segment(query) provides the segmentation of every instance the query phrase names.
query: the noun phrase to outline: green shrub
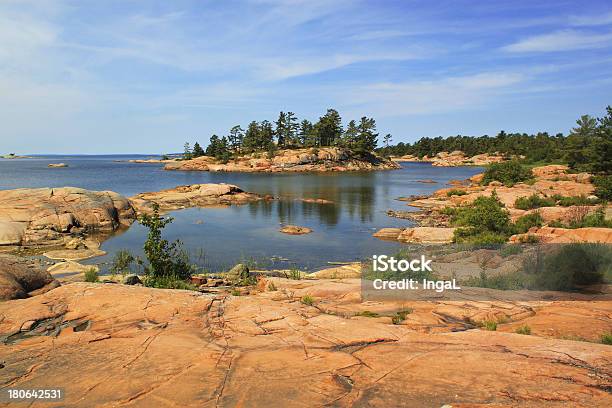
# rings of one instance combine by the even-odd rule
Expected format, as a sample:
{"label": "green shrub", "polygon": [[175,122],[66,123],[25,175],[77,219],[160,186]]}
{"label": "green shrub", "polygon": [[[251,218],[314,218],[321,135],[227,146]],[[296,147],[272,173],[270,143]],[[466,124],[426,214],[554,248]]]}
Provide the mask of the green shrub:
{"label": "green shrub", "polygon": [[374,318],[379,317],[379,314],[375,312],[372,312],[368,310],[364,310],[366,311],[362,311],[356,314],[356,316],[361,316],[365,317]]}
{"label": "green shrub", "polygon": [[267,290],[270,291],[277,291],[277,287],[276,286],[274,283],[275,282],[269,282],[268,287],[267,285]]}
{"label": "green shrub", "polygon": [[612,332],[608,332],[601,335],[601,343],[604,344],[608,345],[612,345]]}
{"label": "green shrub", "polygon": [[512,232],[512,226],[508,211],[505,209],[495,193],[490,197],[479,197],[469,206],[457,208],[456,212],[451,218],[451,223],[459,228],[454,231],[454,242],[461,243],[488,244],[497,244],[505,242]]}
{"label": "green shrub", "polygon": [[294,268],[289,271],[289,273],[285,275],[288,279],[297,280],[301,280],[302,278],[301,272],[297,269]]}
{"label": "green shrub", "polygon": [[508,162],[495,163],[490,165],[485,172],[483,177],[482,184],[487,185],[493,181],[498,181],[507,186],[511,186],[517,183],[529,180],[533,177],[531,170],[523,166],[518,161],[506,161]]}
{"label": "green shrub", "polygon": [[[605,220],[605,212],[603,208],[599,208],[594,212],[585,216],[580,223],[575,226],[577,228],[591,227],[595,227],[612,228],[612,220]],[[569,225],[573,228],[575,227],[571,224]]]}
{"label": "green shrub", "polygon": [[531,333],[531,328],[527,325],[522,325],[515,330],[515,333],[525,335],[530,335]]}
{"label": "green shrub", "polygon": [[91,268],[84,272],[84,278],[85,282],[87,282],[94,283],[99,281],[99,276],[97,271],[95,268]]}
{"label": "green shrub", "polygon": [[301,303],[302,303],[309,306],[313,306],[315,302],[315,300],[312,296],[308,295],[304,295],[301,299]]}
{"label": "green shrub", "polygon": [[556,202],[553,198],[547,198],[541,197],[534,193],[534,194],[528,197],[521,197],[516,199],[514,204],[515,208],[523,210],[527,210],[534,209],[542,207],[550,207],[555,206]]}
{"label": "green shrub", "polygon": [[595,187],[594,194],[599,198],[606,201],[612,201],[612,175],[604,175],[600,176],[593,177],[592,181]]}
{"label": "green shrub", "polygon": [[605,244],[582,244],[574,243],[560,245],[545,253],[538,250],[531,257],[526,259],[523,266],[523,271],[534,278],[530,288],[540,290],[551,290],[570,291],[577,290],[589,285],[605,283],[612,275],[612,247]]}
{"label": "green shrub", "polygon": [[148,237],[144,245],[144,250],[148,263],[147,265],[143,265],[145,274],[145,285],[164,285],[172,281],[186,281],[192,276],[193,266],[189,262],[186,252],[181,249],[181,242],[177,240],[171,244],[166,240],[162,238],[162,231],[165,226],[174,220],[171,218],[164,218],[159,215],[159,204],[153,203],[153,215],[144,214],[138,219],[141,224],[149,229]]}
{"label": "green shrub", "polygon": [[157,277],[149,275],[145,277],[143,282],[145,286],[154,288],[163,289],[197,290],[196,286],[185,280],[172,276],[157,276]]}
{"label": "green shrub", "polygon": [[540,242],[540,238],[538,236],[530,234],[527,235],[519,237],[519,241],[520,243],[529,244],[535,244]]}
{"label": "green shrub", "polygon": [[500,256],[504,258],[505,258],[512,255],[516,255],[520,253],[522,253],[523,250],[521,246],[516,244],[508,244],[503,246],[500,250]]}
{"label": "green shrub", "polygon": [[121,275],[125,275],[130,272],[130,268],[136,259],[129,250],[121,249],[115,255],[111,263],[110,272],[113,274],[120,273]]}
{"label": "green shrub", "polygon": [[497,327],[497,322],[495,321],[485,321],[483,322],[482,323],[482,328],[483,328],[488,331],[496,331]]}
{"label": "green shrub", "polygon": [[512,273],[507,273],[488,276],[482,273],[477,277],[471,277],[461,281],[462,286],[474,287],[478,287],[501,290],[515,290],[524,289],[529,287],[530,277],[519,272]]}
{"label": "green shrub", "polygon": [[598,204],[602,200],[596,199],[590,199],[585,196],[565,196],[556,195],[552,197],[554,197],[558,205],[565,207],[574,206],[586,206]]}
{"label": "green shrub", "polygon": [[467,194],[468,193],[464,190],[456,189],[451,189],[445,194],[449,197],[454,196],[452,195],[462,196]]}
{"label": "green shrub", "polygon": [[234,296],[241,296],[242,293],[238,289],[234,289],[231,291],[231,295]]}
{"label": "green shrub", "polygon": [[412,309],[404,309],[406,310],[398,311],[392,318],[392,322],[395,326],[396,325],[400,324],[406,319],[407,315],[412,313]]}
{"label": "green shrub", "polygon": [[523,216],[517,219],[515,223],[515,232],[520,234],[525,233],[532,227],[541,227],[543,224],[543,220],[541,216],[538,212],[535,212],[530,214]]}

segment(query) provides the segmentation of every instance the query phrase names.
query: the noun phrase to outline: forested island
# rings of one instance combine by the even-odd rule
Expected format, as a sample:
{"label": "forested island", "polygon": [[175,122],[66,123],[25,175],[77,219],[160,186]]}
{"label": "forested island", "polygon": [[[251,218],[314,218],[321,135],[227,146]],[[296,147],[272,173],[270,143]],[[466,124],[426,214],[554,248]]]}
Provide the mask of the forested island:
{"label": "forested island", "polygon": [[[399,168],[400,166],[374,151],[378,145],[378,136],[375,119],[364,116],[358,121],[352,119],[344,129],[340,115],[336,109],[328,109],[326,113],[313,123],[306,119],[299,121],[294,112],[280,112],[277,120],[273,123],[267,120],[250,122],[245,131],[240,125],[233,126],[225,137],[212,134],[209,145],[204,150],[197,141],[191,148],[189,143],[184,144],[183,162],[166,164],[167,170],[248,171],[272,172],[283,171],[339,171],[389,169]],[[391,135],[387,134],[383,138],[386,144],[390,141]]]}

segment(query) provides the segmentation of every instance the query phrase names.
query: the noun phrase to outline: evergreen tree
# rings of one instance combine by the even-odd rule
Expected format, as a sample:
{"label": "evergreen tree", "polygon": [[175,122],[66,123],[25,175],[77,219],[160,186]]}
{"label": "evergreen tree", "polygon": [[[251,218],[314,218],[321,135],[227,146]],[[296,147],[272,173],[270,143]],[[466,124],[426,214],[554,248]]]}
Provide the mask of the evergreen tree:
{"label": "evergreen tree", "polygon": [[286,128],[286,115],[282,110],[279,114],[279,117],[275,123],[276,125],[275,133],[277,140],[277,144],[279,148],[284,147],[286,142],[285,138],[287,133]]}
{"label": "evergreen tree", "polygon": [[298,137],[298,145],[306,147],[315,147],[314,140],[314,131],[312,123],[305,119],[301,121],[299,126]]}
{"label": "evergreen tree", "polygon": [[343,145],[347,147],[352,149],[356,143],[359,131],[356,124],[355,120],[351,120],[348,124],[343,136]]}
{"label": "evergreen tree", "polygon": [[259,124],[255,121],[249,122],[249,124],[245,133],[243,143],[243,150],[246,152],[251,152],[260,149],[260,129]]}
{"label": "evergreen tree", "polygon": [[322,146],[334,146],[341,139],[343,131],[342,128],[341,118],[338,112],[333,109],[328,109],[325,115],[319,118],[319,120],[316,126],[317,134],[317,145]]}
{"label": "evergreen tree", "polygon": [[299,124],[295,113],[291,112],[287,112],[285,119],[285,143],[290,146],[293,147],[299,146],[298,135]]}
{"label": "evergreen tree", "polygon": [[358,127],[358,134],[354,150],[359,153],[364,154],[368,153],[374,150],[377,145],[377,141],[378,133],[376,133],[376,124],[374,118],[368,118],[364,116],[360,120]]}
{"label": "evergreen tree", "polygon": [[390,134],[386,134],[383,138],[383,143],[384,141],[385,148],[388,148],[392,138],[392,135]]}
{"label": "evergreen tree", "polygon": [[192,155],[194,158],[204,156],[205,154],[204,150],[202,149],[198,142],[195,142],[194,147],[193,145]]}
{"label": "evergreen tree", "polygon": [[184,148],[183,159],[188,160],[192,158],[192,154],[191,150],[190,145],[187,141],[184,145]]}
{"label": "evergreen tree", "polygon": [[244,131],[239,124],[231,128],[228,138],[229,144],[230,149],[234,152],[238,153],[241,149],[244,137]]}
{"label": "evergreen tree", "polygon": [[270,146],[274,145],[274,130],[272,125],[269,121],[265,120],[261,122],[259,129],[258,145],[258,149],[263,150],[269,150]]}

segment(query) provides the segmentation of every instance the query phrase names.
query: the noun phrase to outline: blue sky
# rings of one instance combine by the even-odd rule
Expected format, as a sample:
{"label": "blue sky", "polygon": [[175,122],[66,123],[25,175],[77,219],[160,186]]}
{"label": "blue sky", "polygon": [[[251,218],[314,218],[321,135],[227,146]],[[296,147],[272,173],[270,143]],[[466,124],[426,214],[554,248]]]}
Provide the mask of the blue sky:
{"label": "blue sky", "polygon": [[184,141],[207,143],[211,133],[224,134],[235,124],[247,125],[250,120],[274,119],[280,110],[296,112],[300,118],[316,119],[330,106],[339,110],[345,121],[365,115],[376,117],[380,134],[391,133],[395,141],[413,141],[423,136],[496,134],[499,130],[567,132],[581,114],[602,115],[605,106],[612,103],[612,3],[605,1],[470,1],[246,0],[201,1],[76,0],[0,0],[0,152],[37,153],[155,153],[180,151]]}

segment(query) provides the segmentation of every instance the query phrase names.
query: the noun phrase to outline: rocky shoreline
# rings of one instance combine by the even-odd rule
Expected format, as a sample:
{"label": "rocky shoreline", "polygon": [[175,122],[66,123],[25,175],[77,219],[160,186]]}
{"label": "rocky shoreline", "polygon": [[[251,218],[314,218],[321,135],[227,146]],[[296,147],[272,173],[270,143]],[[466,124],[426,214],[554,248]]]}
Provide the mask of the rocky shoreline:
{"label": "rocky shoreline", "polygon": [[347,149],[335,147],[282,150],[275,153],[270,159],[266,153],[254,153],[242,156],[225,163],[219,161],[212,157],[204,156],[193,159],[168,163],[163,168],[167,170],[194,171],[229,172],[333,172],[387,170],[402,168],[397,163],[374,154],[364,157],[356,155]]}
{"label": "rocky shoreline", "polygon": [[505,156],[498,153],[492,154],[485,153],[472,156],[467,156],[463,151],[454,151],[452,152],[440,152],[431,157],[427,155],[420,157],[412,155],[408,155],[397,157],[393,157],[392,160],[398,162],[427,162],[432,164],[432,166],[443,167],[474,166],[486,166],[495,163],[500,163],[509,159]]}
{"label": "rocky shoreline", "polygon": [[[534,227],[524,234],[520,234],[510,237],[510,242],[520,242],[528,236],[536,237],[539,242],[546,243],[591,242],[612,243],[612,229],[592,227],[569,229],[549,226],[548,224],[558,222],[570,222],[576,216],[589,214],[601,207],[595,204],[561,206],[561,205],[548,206],[527,210],[516,208],[517,199],[533,196],[546,197],[560,196],[565,197],[582,197],[596,201],[597,197],[593,196],[594,187],[591,181],[591,175],[586,173],[569,173],[566,165],[549,165],[532,168],[533,180],[529,183],[518,183],[510,187],[494,181],[484,186],[480,184],[484,175],[478,174],[461,183],[455,181],[452,187],[437,190],[430,196],[402,197],[398,200],[407,201],[407,206],[419,208],[417,211],[398,211],[390,210],[386,213],[392,217],[407,219],[417,223],[418,227],[408,228],[386,228],[375,233],[374,237],[417,243],[452,243],[453,230],[449,223],[450,219],[446,210],[469,205],[479,197],[489,197],[495,193],[508,212],[513,222],[524,216],[537,213],[541,216],[545,224],[541,227]],[[612,209],[605,207],[605,219],[612,219]],[[426,239],[429,234],[432,238]]]}

